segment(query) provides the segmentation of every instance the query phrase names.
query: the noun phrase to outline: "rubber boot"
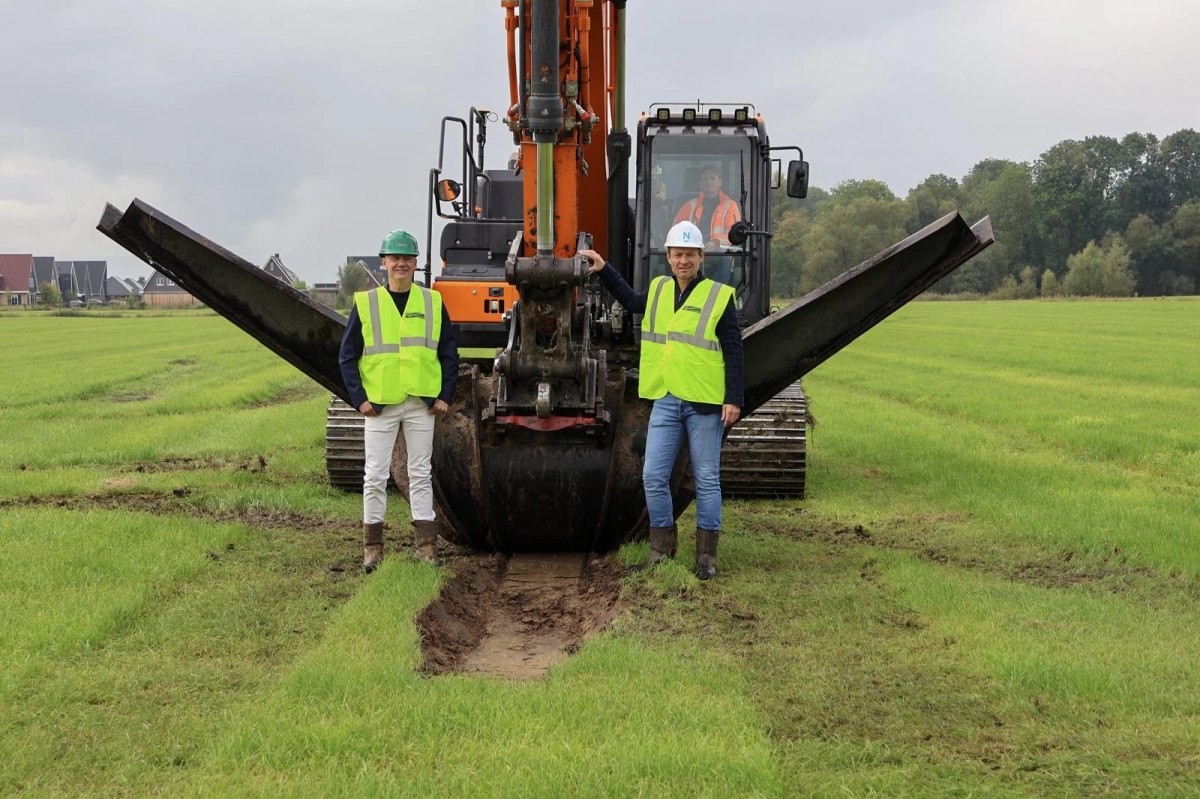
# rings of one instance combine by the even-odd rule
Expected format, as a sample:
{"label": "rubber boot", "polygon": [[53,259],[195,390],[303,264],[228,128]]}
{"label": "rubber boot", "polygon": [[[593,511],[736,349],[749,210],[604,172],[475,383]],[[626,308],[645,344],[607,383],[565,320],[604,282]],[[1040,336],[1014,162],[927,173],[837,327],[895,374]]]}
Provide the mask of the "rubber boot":
{"label": "rubber boot", "polygon": [[649,531],[649,538],[651,546],[651,554],[645,562],[633,567],[632,571],[639,572],[657,565],[667,558],[674,558],[677,550],[677,527],[673,525],[669,527],[651,527]]}
{"label": "rubber boot", "polygon": [[365,573],[370,574],[378,567],[383,554],[383,523],[363,523],[364,554],[362,568]]}
{"label": "rubber boot", "polygon": [[696,532],[696,562],[695,575],[701,580],[710,580],[716,576],[716,560],[719,530],[706,530],[698,528]]}
{"label": "rubber boot", "polygon": [[438,522],[434,520],[420,521],[412,521],[414,529],[414,559],[421,562],[436,563],[435,552],[435,547],[438,537]]}

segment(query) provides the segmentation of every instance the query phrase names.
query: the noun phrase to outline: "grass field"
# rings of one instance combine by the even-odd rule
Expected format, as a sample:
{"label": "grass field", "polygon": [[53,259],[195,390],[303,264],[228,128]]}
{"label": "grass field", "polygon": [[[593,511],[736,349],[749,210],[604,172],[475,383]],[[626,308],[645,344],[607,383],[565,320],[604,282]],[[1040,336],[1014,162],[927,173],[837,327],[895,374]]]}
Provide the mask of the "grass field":
{"label": "grass field", "polygon": [[[887,796],[1197,795],[1200,787],[1200,301],[913,303],[805,379],[818,425],[810,434],[809,500],[727,504],[718,580],[702,585],[675,564],[624,581],[630,612],[537,683],[414,673],[419,654],[413,618],[438,590],[444,571],[393,557],[369,579],[357,574],[359,501],[323,484],[324,392],[220,318],[198,314],[115,317],[5,316],[0,326],[0,579],[0,795],[133,795]],[[392,551],[407,510],[395,499],[389,506]],[[680,562],[690,564],[693,542],[682,536]],[[631,545],[617,557],[639,560],[645,545]]]}

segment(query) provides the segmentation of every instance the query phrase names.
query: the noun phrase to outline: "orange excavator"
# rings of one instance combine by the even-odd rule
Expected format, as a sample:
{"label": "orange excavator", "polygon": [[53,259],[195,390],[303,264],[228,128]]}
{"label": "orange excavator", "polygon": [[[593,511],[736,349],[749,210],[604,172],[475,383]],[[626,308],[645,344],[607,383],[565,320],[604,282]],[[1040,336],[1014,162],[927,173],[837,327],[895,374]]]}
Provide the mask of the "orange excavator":
{"label": "orange excavator", "polygon": [[[770,206],[774,187],[801,198],[807,190],[808,167],[798,147],[770,145],[764,119],[750,103],[658,103],[641,116],[634,139],[624,128],[625,0],[501,0],[508,46],[509,105],[502,115],[473,108],[467,118],[444,118],[437,166],[429,173],[429,243],[434,215],[445,219],[437,251],[444,264],[435,281],[429,245],[424,280],[441,291],[463,346],[495,346],[494,356],[464,359],[450,412],[439,418],[434,451],[434,491],[445,537],[464,545],[495,551],[603,551],[644,534],[648,525],[640,479],[650,405],[637,397],[640,317],[621,308],[590,275],[580,249],[598,248],[638,291],[666,270],[665,232],[688,203],[699,198],[701,175],[737,204],[739,220],[705,254],[704,273],[733,287],[744,331],[746,420],[730,430],[723,458],[724,483],[762,485],[785,471],[799,431],[802,480],[803,405],[797,382],[803,375],[993,242],[988,218],[969,226],[954,212],[774,314],[770,312]],[[157,268],[343,400],[346,396],[336,357],[345,319],[148,205],[137,199],[123,212],[108,205],[98,229]],[[335,405],[328,420],[327,460],[333,484],[351,488],[361,482],[361,421]],[[503,169],[484,168],[487,123],[501,116],[518,149]],[[692,498],[687,457],[679,459],[671,483],[675,508],[681,513]],[[405,486],[403,436],[393,457],[393,477]],[[785,475],[778,493],[794,493],[795,477]],[[777,156],[794,150],[785,169]],[[748,470],[739,475],[728,470],[740,462]],[[631,162],[636,196],[629,200]]]}

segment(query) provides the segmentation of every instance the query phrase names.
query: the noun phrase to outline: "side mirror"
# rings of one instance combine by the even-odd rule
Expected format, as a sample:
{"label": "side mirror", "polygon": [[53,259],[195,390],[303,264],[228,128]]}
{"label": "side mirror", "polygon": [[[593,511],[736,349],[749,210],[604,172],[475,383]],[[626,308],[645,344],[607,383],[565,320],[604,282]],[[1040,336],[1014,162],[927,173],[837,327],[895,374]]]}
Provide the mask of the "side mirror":
{"label": "side mirror", "polygon": [[744,220],[739,220],[732,225],[727,233],[727,237],[731,245],[736,246],[743,246],[749,237],[750,227]]}
{"label": "side mirror", "polygon": [[460,184],[452,180],[446,179],[438,182],[435,187],[435,195],[440,202],[452,202],[461,194],[461,188]]}
{"label": "side mirror", "polygon": [[807,161],[794,160],[789,162],[786,192],[789,197],[802,199],[807,196],[809,177],[809,165]]}
{"label": "side mirror", "polygon": [[781,159],[772,159],[771,162],[772,167],[771,176],[771,189],[776,190],[782,186],[782,164]]}

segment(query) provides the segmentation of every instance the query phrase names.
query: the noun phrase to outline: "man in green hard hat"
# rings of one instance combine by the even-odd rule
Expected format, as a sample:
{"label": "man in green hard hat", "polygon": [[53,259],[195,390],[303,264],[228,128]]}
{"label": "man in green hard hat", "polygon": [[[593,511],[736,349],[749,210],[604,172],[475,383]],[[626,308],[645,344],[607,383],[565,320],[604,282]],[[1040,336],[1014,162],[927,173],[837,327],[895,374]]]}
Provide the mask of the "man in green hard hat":
{"label": "man in green hard hat", "polygon": [[458,374],[458,354],[453,328],[440,294],[413,282],[418,252],[416,239],[404,230],[393,230],[384,237],[379,253],[388,277],[388,286],[357,293],[341,345],[339,359],[342,375],[353,406],[365,417],[365,455],[363,501],[364,572],[371,573],[379,566],[383,550],[382,528],[386,509],[386,487],[398,434],[403,431],[407,453],[407,469],[416,559],[433,563],[439,528],[433,505],[431,455],[436,416],[448,411]]}

